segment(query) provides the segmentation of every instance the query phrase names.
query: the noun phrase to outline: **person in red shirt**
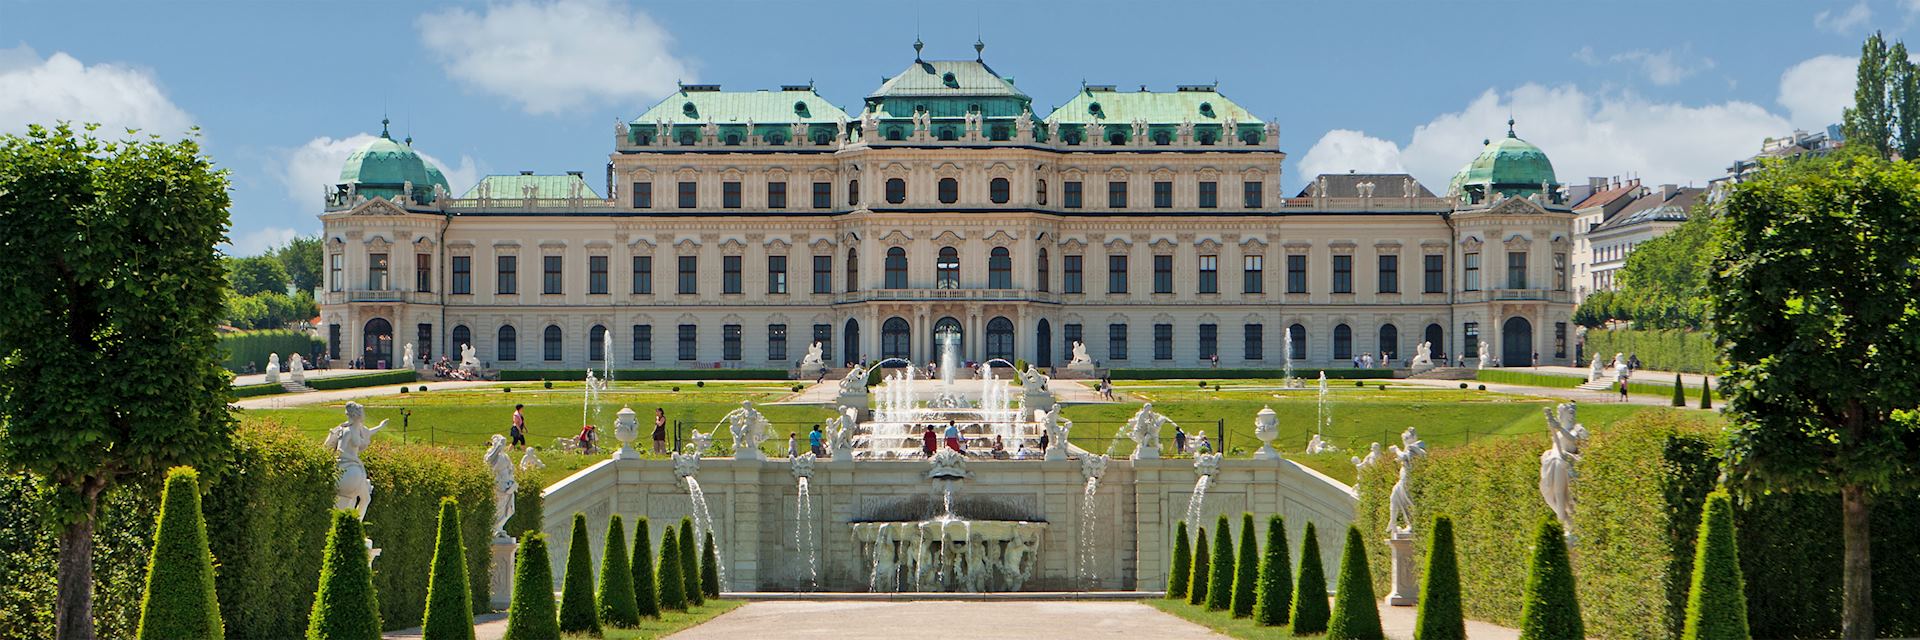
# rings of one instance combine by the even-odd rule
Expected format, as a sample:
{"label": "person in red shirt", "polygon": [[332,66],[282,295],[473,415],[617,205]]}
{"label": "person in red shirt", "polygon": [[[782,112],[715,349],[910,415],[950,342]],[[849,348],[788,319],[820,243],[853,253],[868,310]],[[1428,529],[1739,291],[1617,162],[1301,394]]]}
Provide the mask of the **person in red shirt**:
{"label": "person in red shirt", "polygon": [[934,454],[938,446],[938,439],[936,434],[932,425],[926,425],[923,437],[923,454],[930,458]]}

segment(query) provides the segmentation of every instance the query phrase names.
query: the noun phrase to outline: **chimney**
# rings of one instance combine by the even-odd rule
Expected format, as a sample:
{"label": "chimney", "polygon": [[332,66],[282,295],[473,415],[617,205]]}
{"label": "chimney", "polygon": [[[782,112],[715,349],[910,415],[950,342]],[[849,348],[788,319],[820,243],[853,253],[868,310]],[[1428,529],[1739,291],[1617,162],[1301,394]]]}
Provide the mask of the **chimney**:
{"label": "chimney", "polygon": [[1608,187],[1608,179],[1605,177],[1589,177],[1589,189],[1596,192],[1606,190]]}
{"label": "chimney", "polygon": [[1659,191],[1662,201],[1670,200],[1675,194],[1678,186],[1674,184],[1664,184],[1660,186]]}

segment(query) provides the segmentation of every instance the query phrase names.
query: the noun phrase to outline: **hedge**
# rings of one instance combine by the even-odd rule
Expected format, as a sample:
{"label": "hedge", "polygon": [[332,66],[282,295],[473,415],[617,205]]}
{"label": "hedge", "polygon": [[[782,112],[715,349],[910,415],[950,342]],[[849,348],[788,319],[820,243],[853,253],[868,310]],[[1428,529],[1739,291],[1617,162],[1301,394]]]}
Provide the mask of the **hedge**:
{"label": "hedge", "polygon": [[[1285,377],[1285,368],[1249,368],[1215,369],[1207,368],[1173,369],[1124,368],[1109,370],[1109,378],[1116,380],[1208,379],[1277,379]],[[1293,370],[1296,378],[1315,381],[1323,370],[1328,379],[1390,379],[1394,377],[1394,370],[1386,368],[1329,368],[1325,369],[1297,367]]]}
{"label": "hedge", "polygon": [[1195,527],[1194,553],[1190,568],[1187,602],[1191,605],[1204,606],[1208,603],[1208,589],[1211,575],[1210,568],[1211,554],[1209,550],[1209,544],[1204,527]]}
{"label": "hedge", "polygon": [[698,556],[700,551],[699,546],[700,540],[695,536],[691,517],[682,517],[679,527],[680,536],[678,550],[680,557],[681,576],[683,580],[683,589],[689,604],[693,606],[702,606],[705,601],[704,593],[701,587],[701,583]]}
{"label": "hedge", "polygon": [[521,537],[516,555],[513,587],[507,625],[503,640],[554,640],[560,637],[556,608],[551,589],[553,583],[546,534],[530,532]]}
{"label": "hedge", "polygon": [[601,635],[602,630],[598,615],[591,555],[589,551],[589,538],[587,520],[584,514],[576,513],[573,520],[572,534],[567,551],[566,571],[563,578],[563,588],[558,614],[560,632],[566,634]]}
{"label": "hedge", "polygon": [[351,510],[337,509],[330,513],[332,523],[325,545],[324,563],[305,635],[308,640],[379,640],[381,627],[376,591],[371,583],[367,564],[368,556],[362,524]]}
{"label": "hedge", "polygon": [[138,633],[140,640],[167,640],[173,638],[198,638],[218,640],[225,635],[215,593],[214,566],[207,542],[207,527],[201,507],[199,477],[194,468],[177,467],[168,471],[155,540],[148,565],[147,581]]}
{"label": "hedge", "polygon": [[429,591],[422,626],[422,640],[474,640],[473,610],[465,561],[465,546],[461,530],[458,500],[448,497],[441,500],[434,559],[429,577]]}
{"label": "hedge", "polygon": [[264,383],[260,384],[232,386],[233,397],[238,398],[252,397],[285,393],[286,389],[280,383]]}
{"label": "hedge", "polygon": [[279,329],[273,330],[241,331],[219,335],[219,344],[224,358],[223,366],[230,371],[243,372],[249,362],[254,364],[257,372],[264,372],[268,364],[270,354],[279,354],[282,359],[282,367],[286,366],[289,353],[300,353],[305,359],[320,351],[324,344],[319,338],[300,331]]}
{"label": "hedge", "polygon": [[1259,579],[1257,599],[1254,612],[1255,622],[1263,626],[1274,626],[1288,624],[1292,597],[1291,570],[1284,519],[1280,514],[1269,515],[1266,546],[1258,568]]}
{"label": "hedge", "polygon": [[1176,527],[1175,538],[1169,572],[1169,582],[1166,597],[1170,599],[1184,599],[1187,595],[1190,565],[1192,558],[1187,527],[1185,521],[1180,521]]}
{"label": "hedge", "polygon": [[[1575,388],[1587,382],[1586,377],[1532,372],[1528,371],[1498,370],[1489,369],[1476,371],[1476,380],[1483,382],[1569,389]],[[1634,382],[1629,380],[1629,392],[1636,395],[1661,396],[1670,395],[1674,392],[1673,385],[1643,382]],[[1609,387],[1610,391],[1617,392],[1617,387]]]}
{"label": "hedge", "polygon": [[[613,378],[617,381],[685,381],[712,380],[788,380],[791,376],[789,371],[780,369],[619,369],[614,371]],[[584,378],[584,370],[536,369],[507,369],[499,372],[499,381],[577,380]]]}
{"label": "hedge", "polygon": [[1250,617],[1253,613],[1257,591],[1256,584],[1259,578],[1259,558],[1254,518],[1252,512],[1243,512],[1241,535],[1239,550],[1234,569],[1233,597],[1231,605],[1234,617]]}
{"label": "hedge", "polygon": [[419,379],[416,371],[403,369],[364,374],[326,377],[308,377],[305,383],[308,387],[318,390],[333,390],[408,383]]}
{"label": "hedge", "polygon": [[1578,600],[1566,535],[1558,520],[1551,516],[1543,516],[1533,541],[1533,558],[1529,567],[1519,627],[1520,637],[1532,640],[1581,640],[1587,637]]}
{"label": "hedge", "polygon": [[1367,551],[1358,528],[1349,526],[1342,553],[1342,560],[1332,613],[1328,623],[1327,636],[1329,640],[1384,640],[1384,634],[1369,574]]}
{"label": "hedge", "polygon": [[1291,630],[1295,635],[1307,635],[1326,632],[1331,613],[1326,595],[1326,583],[1314,524],[1310,520],[1304,529],[1301,566],[1295,586],[1290,614]]}
{"label": "hedge", "polygon": [[1698,373],[1718,372],[1719,351],[1710,334],[1700,331],[1678,330],[1618,329],[1613,330],[1588,330],[1585,337],[1585,354],[1590,359],[1594,353],[1602,354],[1602,361],[1610,361],[1614,354],[1619,353],[1638,356],[1644,369]]}
{"label": "hedge", "polygon": [[1217,520],[1210,564],[1210,574],[1207,592],[1206,605],[1209,610],[1222,611],[1230,609],[1234,591],[1234,571],[1235,559],[1228,517],[1224,514],[1220,514]]}
{"label": "hedge", "polygon": [[[462,538],[469,540],[489,540],[492,513],[492,478],[474,450],[434,446],[385,444],[377,441],[363,456],[373,488],[371,506],[365,518],[369,536],[382,553],[374,560],[374,579],[381,597],[381,615],[389,630],[420,625],[437,533],[436,521],[441,497],[454,497],[461,506]],[[478,613],[490,599],[488,578],[491,549],[484,543],[466,547],[472,601]]]}

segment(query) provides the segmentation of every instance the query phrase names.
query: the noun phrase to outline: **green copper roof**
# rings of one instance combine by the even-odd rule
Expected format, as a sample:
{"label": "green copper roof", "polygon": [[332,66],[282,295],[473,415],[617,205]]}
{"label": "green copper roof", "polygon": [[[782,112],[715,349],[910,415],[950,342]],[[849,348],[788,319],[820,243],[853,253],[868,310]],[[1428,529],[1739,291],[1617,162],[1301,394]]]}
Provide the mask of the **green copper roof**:
{"label": "green copper roof", "polygon": [[561,199],[573,197],[573,185],[579,185],[581,198],[596,200],[600,198],[585,181],[582,176],[573,174],[547,175],[518,174],[514,175],[488,175],[460,198],[465,199],[476,199],[483,190],[482,185],[486,187],[485,191],[492,199],[518,199],[526,197],[525,187],[532,186],[535,190],[533,197],[543,199]]}
{"label": "green copper roof", "polygon": [[1479,156],[1462,168],[1451,181],[1449,193],[1458,193],[1465,187],[1479,185],[1485,190],[1495,190],[1512,195],[1539,191],[1543,182],[1549,185],[1558,184],[1551,162],[1540,148],[1516,137],[1509,121],[1510,130],[1505,138],[1489,142]]}
{"label": "green copper roof", "polygon": [[393,140],[386,128],[387,123],[383,118],[383,130],[380,136],[349,156],[341,169],[339,183],[352,183],[358,185],[357,192],[368,196],[383,195],[389,197],[397,196],[408,182],[412,183],[414,198],[422,202],[430,202],[433,198],[433,186],[449,187],[444,174],[412,149],[407,143]]}
{"label": "green copper roof", "polygon": [[1098,120],[1105,124],[1128,123],[1140,120],[1157,124],[1179,124],[1185,122],[1200,124],[1223,124],[1229,118],[1242,125],[1263,124],[1260,120],[1225,96],[1209,88],[1185,87],[1175,92],[1120,92],[1100,87],[1087,87],[1076,93],[1073,98],[1047,116],[1046,121],[1051,124],[1085,124]]}
{"label": "green copper roof", "polygon": [[1004,97],[1028,100],[1028,96],[1015,88],[1011,80],[1002,77],[981,61],[923,61],[917,60],[906,69],[889,79],[869,95],[868,99],[912,97]]}
{"label": "green copper roof", "polygon": [[634,125],[652,125],[662,121],[672,124],[740,123],[753,122],[757,124],[833,123],[847,119],[846,113],[820,96],[810,87],[784,87],[779,91],[720,91],[715,85],[684,85],[682,89],[662,100],[633,121]]}

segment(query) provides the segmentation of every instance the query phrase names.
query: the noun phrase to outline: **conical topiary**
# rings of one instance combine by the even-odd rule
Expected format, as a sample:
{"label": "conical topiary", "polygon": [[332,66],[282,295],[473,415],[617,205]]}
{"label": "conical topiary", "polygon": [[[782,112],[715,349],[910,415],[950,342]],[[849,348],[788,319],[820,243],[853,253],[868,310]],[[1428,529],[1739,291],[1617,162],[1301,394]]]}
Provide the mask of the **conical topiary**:
{"label": "conical topiary", "polygon": [[1703,377],[1703,384],[1701,394],[1701,399],[1699,405],[1699,409],[1713,409],[1712,397],[1713,395],[1712,386],[1712,381],[1710,377]]}
{"label": "conical topiary", "polygon": [[213,559],[209,549],[207,529],[202,511],[197,472],[188,466],[169,469],[155,529],[155,540],[150,554],[137,636],[141,640],[161,640],[177,638],[201,638],[219,640],[225,636],[216,593]]}
{"label": "conical topiary", "polygon": [[1257,623],[1266,626],[1284,625],[1290,621],[1289,611],[1293,591],[1291,582],[1292,572],[1287,544],[1285,524],[1281,515],[1270,515],[1267,532],[1266,549],[1259,568],[1259,587],[1254,616]]}
{"label": "conical topiary", "polygon": [[1733,508],[1728,494],[1723,490],[1709,495],[1703,512],[1685,615],[1683,640],[1744,640],[1750,637],[1743,578],[1739,563]]}
{"label": "conical topiary", "polygon": [[380,640],[381,626],[378,606],[372,582],[366,539],[356,512],[336,509],[332,513],[332,521],[323,557],[318,589],[315,594],[306,635],[306,640]]}
{"label": "conical topiary", "polygon": [[683,612],[689,607],[685,589],[685,581],[681,574],[681,563],[676,527],[668,526],[665,530],[661,544],[657,573],[657,582],[660,609]]}
{"label": "conical topiary", "polygon": [[1442,515],[1435,517],[1430,530],[1430,543],[1425,570],[1422,574],[1413,640],[1466,640],[1457,558],[1450,517]]}
{"label": "conical topiary", "polygon": [[1182,599],[1187,596],[1190,567],[1192,557],[1186,522],[1182,521],[1176,525],[1172,555],[1168,576],[1167,599]]}
{"label": "conical topiary", "polygon": [[600,620],[606,625],[619,628],[633,627],[638,624],[639,617],[626,542],[623,520],[618,514],[610,515],[604,544],[598,595]]}
{"label": "conical topiary", "polygon": [[1301,554],[1302,558],[1291,611],[1292,631],[1295,635],[1318,634],[1327,631],[1330,614],[1326,591],[1326,585],[1315,527],[1311,521],[1305,527]]}
{"label": "conical topiary", "polygon": [[422,627],[422,640],[471,640],[475,637],[470,586],[465,559],[465,550],[461,529],[458,501],[451,497],[443,497],[441,501],[437,536],[428,581],[428,592]]}
{"label": "conical topiary", "polygon": [[1555,518],[1549,516],[1543,519],[1536,536],[1534,553],[1523,596],[1520,625],[1520,640],[1578,640],[1585,637],[1583,624],[1563,530]]}
{"label": "conical topiary", "polygon": [[1384,640],[1384,635],[1375,598],[1363,539],[1357,527],[1350,525],[1345,544],[1333,610],[1329,621],[1327,635],[1329,640]]}
{"label": "conical topiary", "polygon": [[1210,574],[1209,570],[1211,558],[1205,527],[1196,527],[1196,539],[1190,573],[1189,584],[1188,603],[1195,605],[1205,605],[1207,601]]}
{"label": "conical topiary", "polygon": [[644,618],[659,618],[661,606],[656,585],[650,535],[650,523],[648,517],[640,516],[636,520],[631,557],[630,572],[637,615]]}
{"label": "conical topiary", "polygon": [[704,597],[701,589],[698,564],[699,540],[694,534],[692,519],[683,517],[679,529],[679,538],[680,570],[687,601],[690,606],[699,606],[704,604]]}
{"label": "conical topiary", "polygon": [[1234,551],[1227,515],[1221,514],[1217,521],[1213,545],[1208,590],[1206,604],[1209,610],[1222,611],[1230,608],[1233,595]]}
{"label": "conical topiary", "polygon": [[1258,569],[1259,558],[1255,533],[1254,518],[1251,512],[1243,512],[1241,535],[1239,543],[1239,553],[1235,565],[1232,607],[1233,617],[1249,617],[1253,613],[1257,591]]}
{"label": "conical topiary", "polygon": [[704,544],[702,549],[700,575],[702,592],[704,597],[717,599],[720,594],[720,587],[718,573],[718,560],[712,531],[708,530],[705,534]]}
{"label": "conical topiary", "polygon": [[502,640],[559,640],[560,636],[555,602],[552,593],[552,576],[546,534],[528,531],[521,539],[517,552],[507,628]]}
{"label": "conical topiary", "polygon": [[1686,400],[1681,375],[1676,372],[1673,394],[1673,398],[1671,404],[1675,407],[1686,407]]}
{"label": "conical topiary", "polygon": [[594,593],[594,581],[585,514],[575,513],[573,532],[568,551],[567,563],[558,615],[559,627],[563,633],[598,636],[602,633]]}

